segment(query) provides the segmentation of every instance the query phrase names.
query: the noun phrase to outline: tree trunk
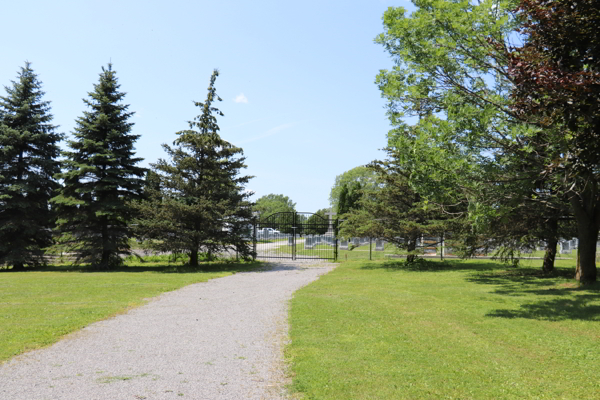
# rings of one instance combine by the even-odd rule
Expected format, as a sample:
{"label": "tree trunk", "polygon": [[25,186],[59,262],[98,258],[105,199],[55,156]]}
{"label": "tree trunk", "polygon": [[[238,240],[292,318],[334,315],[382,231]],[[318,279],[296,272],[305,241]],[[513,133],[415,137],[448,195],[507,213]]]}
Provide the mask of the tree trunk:
{"label": "tree trunk", "polygon": [[587,224],[586,230],[579,226],[578,235],[579,240],[578,257],[579,261],[577,267],[575,279],[583,283],[595,282],[597,278],[596,255],[596,250],[599,228],[593,224]]}
{"label": "tree trunk", "polygon": [[554,264],[556,256],[558,240],[554,239],[548,240],[545,248],[545,252],[542,269],[546,273],[550,272],[554,270]]}
{"label": "tree trunk", "polygon": [[12,270],[15,271],[22,271],[26,268],[24,268],[24,264],[22,262],[18,262],[18,263],[13,264]]}
{"label": "tree trunk", "polygon": [[594,190],[590,188],[579,195],[571,197],[571,203],[577,223],[579,244],[578,253],[579,262],[577,266],[575,279],[583,283],[595,282],[597,278],[596,257],[596,246],[600,225],[600,212]]}
{"label": "tree trunk", "polygon": [[102,248],[102,252],[101,259],[99,267],[102,269],[109,269],[110,254],[108,236],[108,223],[103,219],[101,232]]}
{"label": "tree trunk", "polygon": [[108,250],[104,249],[103,248],[101,260],[99,267],[102,269],[109,269],[110,267],[110,253]]}
{"label": "tree trunk", "polygon": [[190,260],[189,262],[191,267],[198,267],[198,249],[196,248],[197,249],[192,249],[190,255]]}
{"label": "tree trunk", "polygon": [[545,254],[542,269],[545,272],[550,272],[554,270],[554,265],[557,249],[558,239],[557,235],[558,227],[558,219],[552,218],[548,220],[547,226],[548,230],[551,234],[546,240]]}
{"label": "tree trunk", "polygon": [[416,254],[410,254],[410,253],[415,251],[416,249],[416,242],[418,237],[419,236],[415,234],[410,237],[407,244],[407,250],[409,254],[407,256],[407,263],[411,263],[415,261],[417,257]]}

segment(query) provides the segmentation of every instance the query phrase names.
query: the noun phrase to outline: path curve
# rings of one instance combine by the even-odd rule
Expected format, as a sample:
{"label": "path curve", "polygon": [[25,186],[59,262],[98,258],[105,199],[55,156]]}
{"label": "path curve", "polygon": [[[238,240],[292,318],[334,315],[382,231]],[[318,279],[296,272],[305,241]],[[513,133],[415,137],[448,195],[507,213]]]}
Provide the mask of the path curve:
{"label": "path curve", "polygon": [[294,291],[333,269],[335,265],[307,260],[269,264],[259,271],[239,273],[226,277],[195,284],[158,296],[145,305],[122,315],[95,323],[49,347],[19,356],[0,366],[0,398],[8,400],[37,399],[84,399],[88,400],[123,399],[285,399],[282,347],[287,335],[287,303]]}

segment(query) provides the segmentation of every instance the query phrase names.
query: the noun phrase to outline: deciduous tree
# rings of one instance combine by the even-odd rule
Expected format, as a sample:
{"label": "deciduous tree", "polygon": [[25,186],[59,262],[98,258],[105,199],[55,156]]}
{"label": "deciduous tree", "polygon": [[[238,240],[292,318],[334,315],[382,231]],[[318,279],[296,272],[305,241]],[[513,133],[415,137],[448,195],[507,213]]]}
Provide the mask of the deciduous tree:
{"label": "deciduous tree", "polygon": [[375,183],[375,172],[365,166],[358,166],[347,171],[337,176],[330,192],[329,201],[334,212],[340,214],[338,207],[341,192],[343,188],[345,184],[349,190],[352,188],[355,182],[359,183],[362,188],[369,189],[374,187]]}
{"label": "deciduous tree", "polygon": [[267,217],[276,213],[283,212],[292,212],[297,210],[295,208],[296,204],[289,197],[282,194],[269,194],[263,196],[259,198],[253,206],[253,211],[258,212],[262,218]]}
{"label": "deciduous tree", "polygon": [[569,1],[547,0],[521,0],[518,9],[519,15],[524,21],[521,33],[524,39],[523,46],[508,46],[496,41],[496,46],[507,54],[509,67],[508,71],[515,84],[513,93],[514,111],[520,118],[533,118],[544,134],[532,137],[531,148],[542,149],[547,154],[541,174],[561,188],[571,205],[577,224],[579,241],[577,278],[584,283],[597,280],[596,255],[596,244],[600,227],[600,44],[600,7],[597,1],[591,0]]}
{"label": "deciduous tree", "polygon": [[[390,8],[384,15],[385,32],[377,38],[396,60],[393,70],[382,70],[377,80],[383,95],[389,102],[389,115],[393,125],[402,126],[404,116],[420,116],[413,135],[395,134],[402,141],[397,148],[418,145],[407,160],[414,163],[410,180],[414,189],[429,201],[443,207],[463,202],[475,232],[492,232],[483,222],[502,220],[516,209],[533,213],[532,217],[551,222],[547,215],[567,215],[569,211],[564,200],[565,188],[542,173],[556,154],[552,149],[552,132],[541,129],[536,120],[514,110],[511,94],[515,87],[514,79],[509,70],[504,44],[511,42],[521,17],[513,12],[516,2],[511,0],[464,2],[444,0],[413,0],[418,9],[408,17],[403,8]],[[433,154],[422,144],[428,140],[440,155]],[[515,230],[506,244],[514,243],[521,231]],[[417,166],[411,159],[420,161]]]}

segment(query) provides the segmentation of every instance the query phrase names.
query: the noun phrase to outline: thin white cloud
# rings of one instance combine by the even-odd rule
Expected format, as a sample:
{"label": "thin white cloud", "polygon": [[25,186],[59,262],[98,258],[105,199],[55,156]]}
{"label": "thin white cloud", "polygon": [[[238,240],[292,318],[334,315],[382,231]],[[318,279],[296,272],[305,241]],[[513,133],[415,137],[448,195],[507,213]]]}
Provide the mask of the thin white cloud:
{"label": "thin white cloud", "polygon": [[286,123],[288,124],[283,124],[270,129],[264,133],[262,134],[249,139],[243,140],[237,143],[239,145],[246,143],[252,142],[272,136],[276,134],[293,126],[295,124],[293,123]]}
{"label": "thin white cloud", "polygon": [[234,100],[234,102],[239,103],[248,103],[248,100],[246,96],[242,93],[240,93]]}

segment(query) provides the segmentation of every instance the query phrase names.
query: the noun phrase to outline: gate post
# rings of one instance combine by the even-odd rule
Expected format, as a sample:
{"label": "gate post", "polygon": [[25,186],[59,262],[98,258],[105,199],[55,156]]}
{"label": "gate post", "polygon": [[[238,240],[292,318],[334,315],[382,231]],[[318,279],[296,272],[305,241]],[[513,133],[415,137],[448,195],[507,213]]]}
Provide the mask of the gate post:
{"label": "gate post", "polygon": [[253,229],[253,261],[255,261],[257,256],[257,218],[254,218]]}
{"label": "gate post", "polygon": [[334,228],[334,241],[335,239],[334,248],[334,262],[337,261],[338,257],[338,226],[339,220],[340,219],[336,218]]}
{"label": "gate post", "polygon": [[292,260],[296,260],[296,213],[294,210],[292,217],[292,229],[293,233],[292,248]]}

